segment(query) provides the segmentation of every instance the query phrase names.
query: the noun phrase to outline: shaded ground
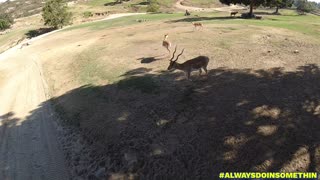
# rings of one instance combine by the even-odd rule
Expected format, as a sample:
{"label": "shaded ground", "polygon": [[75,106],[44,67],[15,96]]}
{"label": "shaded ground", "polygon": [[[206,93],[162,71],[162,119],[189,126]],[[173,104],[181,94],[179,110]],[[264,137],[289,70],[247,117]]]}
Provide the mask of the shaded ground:
{"label": "shaded ground", "polygon": [[[161,73],[157,75],[144,73],[140,69],[117,84],[102,86],[85,86],[72,90],[61,96],[51,99],[59,106],[65,106],[78,109],[74,113],[64,112],[72,122],[76,119],[79,126],[92,144],[100,144],[96,156],[101,156],[100,162],[106,167],[106,174],[110,176],[134,174],[139,179],[171,178],[178,179],[212,179],[221,171],[280,171],[285,172],[308,171],[320,171],[319,109],[320,71],[318,65],[305,65],[292,72],[284,72],[282,68],[275,68],[267,70],[234,69],[222,68],[210,70],[208,78],[204,77],[191,83],[183,80],[176,79],[179,74],[173,74]],[[118,87],[124,84],[125,88]]]}

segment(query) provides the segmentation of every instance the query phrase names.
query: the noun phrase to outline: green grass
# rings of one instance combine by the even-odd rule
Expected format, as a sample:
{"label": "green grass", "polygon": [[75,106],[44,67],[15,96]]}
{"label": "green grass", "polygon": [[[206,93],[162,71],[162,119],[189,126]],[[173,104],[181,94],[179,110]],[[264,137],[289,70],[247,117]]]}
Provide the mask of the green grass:
{"label": "green grass", "polygon": [[[312,36],[316,37],[320,37],[320,16],[310,15],[311,14],[301,16],[297,15],[295,11],[289,10],[282,10],[281,13],[284,14],[280,16],[276,15],[262,15],[264,20],[246,19],[234,18],[230,18],[228,13],[215,12],[211,13],[197,13],[201,16],[198,18],[194,18],[194,21],[201,21],[207,24],[226,24],[230,25],[235,24],[245,25],[264,26],[286,29]],[[181,13],[168,14],[162,13],[164,14],[152,14],[142,15],[130,16],[114,19],[113,20],[88,23],[71,27],[64,30],[67,31],[77,29],[86,28],[90,30],[100,30],[108,28],[115,27],[137,24],[137,19],[146,19],[147,21],[143,23],[148,23],[148,21],[156,21],[164,20],[168,21],[173,20],[183,20],[184,18]],[[239,30],[231,28],[230,30]],[[187,23],[188,19],[185,19]]]}
{"label": "green grass", "polygon": [[105,66],[101,65],[99,61],[100,61],[100,57],[102,56],[101,51],[97,48],[91,47],[93,48],[88,48],[88,50],[76,56],[74,62],[76,63],[72,66],[73,68],[73,72],[77,78],[80,84],[91,84],[93,85],[98,84],[101,82],[106,82],[106,81],[110,83],[117,81],[122,73],[124,71],[122,67],[113,66],[112,68],[106,69]]}
{"label": "green grass", "polygon": [[114,2],[114,0],[91,0],[86,4],[93,6],[104,6],[104,4],[112,2]]}
{"label": "green grass", "polygon": [[185,0],[184,3],[184,5],[198,7],[217,7],[222,6],[222,5],[219,0]]}
{"label": "green grass", "polygon": [[10,31],[9,33],[2,35],[0,35],[0,53],[3,52],[12,46],[16,44],[17,41],[25,36],[25,32],[26,34],[27,32],[32,29],[28,28],[30,29],[22,29]]}
{"label": "green grass", "polygon": [[[209,19],[203,21],[204,23],[223,24],[235,24],[246,25],[265,26],[286,29],[312,36],[316,37],[320,37],[320,32],[318,24],[320,24],[320,17],[318,16],[312,15],[310,14],[301,16],[297,15],[294,11],[288,11],[286,10],[284,14],[286,15],[280,15],[282,16],[274,15],[267,15],[269,16],[262,15],[264,20],[246,19],[232,18],[228,18],[230,14],[223,13],[219,13],[215,15],[213,15],[205,16],[209,18]],[[224,20],[223,17],[227,17]]]}
{"label": "green grass", "polygon": [[68,28],[65,29],[65,31],[73,30],[78,29],[87,28],[91,30],[100,30],[113,27],[116,27],[130,25],[136,24],[140,23],[135,20],[140,19],[145,19],[147,20],[146,24],[149,21],[168,20],[172,19],[176,19],[178,17],[182,17],[182,14],[177,13],[175,14],[155,14],[139,15],[123,17],[106,21],[104,21],[89,23],[78,25]]}

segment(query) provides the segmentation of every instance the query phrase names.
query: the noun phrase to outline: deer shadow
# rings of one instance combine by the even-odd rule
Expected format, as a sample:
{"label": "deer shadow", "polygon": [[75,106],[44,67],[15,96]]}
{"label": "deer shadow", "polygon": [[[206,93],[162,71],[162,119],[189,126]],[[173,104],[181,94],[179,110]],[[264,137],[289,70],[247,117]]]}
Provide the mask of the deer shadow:
{"label": "deer shadow", "polygon": [[142,64],[146,64],[151,63],[156,61],[165,59],[167,57],[163,56],[154,56],[150,57],[146,57],[138,58],[137,60],[141,62]]}

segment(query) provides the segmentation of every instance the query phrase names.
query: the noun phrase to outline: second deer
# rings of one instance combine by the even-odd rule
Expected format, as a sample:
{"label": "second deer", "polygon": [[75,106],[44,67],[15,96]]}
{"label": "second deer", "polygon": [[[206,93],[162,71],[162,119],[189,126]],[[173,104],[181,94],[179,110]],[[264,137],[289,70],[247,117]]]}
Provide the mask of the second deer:
{"label": "second deer", "polygon": [[237,16],[235,15],[239,13],[236,11],[232,11],[230,14],[230,16]]}
{"label": "second deer", "polygon": [[170,55],[170,51],[171,52],[169,48],[171,47],[171,44],[168,40],[168,34],[166,34],[164,35],[164,39],[162,45],[162,46],[168,50],[168,51]]}
{"label": "second deer", "polygon": [[200,76],[202,72],[202,68],[205,72],[207,76],[207,66],[209,62],[209,58],[206,56],[199,56],[192,59],[188,60],[183,63],[177,63],[177,61],[184,51],[184,48],[182,51],[177,57],[175,60],[173,60],[177,49],[177,47],[176,45],[172,58],[170,59],[170,63],[168,69],[169,70],[174,70],[176,69],[184,71],[187,79],[190,80],[190,76],[192,71],[197,70],[199,70]]}
{"label": "second deer", "polygon": [[192,22],[193,26],[194,26],[194,30],[198,30],[197,29],[198,26],[200,30],[201,29],[203,28],[203,24],[201,23],[196,23]]}

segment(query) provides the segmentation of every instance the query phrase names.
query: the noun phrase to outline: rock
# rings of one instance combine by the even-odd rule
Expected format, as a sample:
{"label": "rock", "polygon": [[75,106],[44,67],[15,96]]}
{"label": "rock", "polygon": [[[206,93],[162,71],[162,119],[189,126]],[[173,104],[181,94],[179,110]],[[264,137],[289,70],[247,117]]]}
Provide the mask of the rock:
{"label": "rock", "polygon": [[294,53],[297,54],[299,53],[299,50],[295,50]]}
{"label": "rock", "polygon": [[124,157],[127,162],[129,166],[137,162],[137,157],[135,153],[126,153],[125,152]]}
{"label": "rock", "polygon": [[97,177],[99,179],[103,179],[105,177],[106,173],[106,169],[105,168],[101,168],[97,170],[94,175],[96,176],[94,177]]}

